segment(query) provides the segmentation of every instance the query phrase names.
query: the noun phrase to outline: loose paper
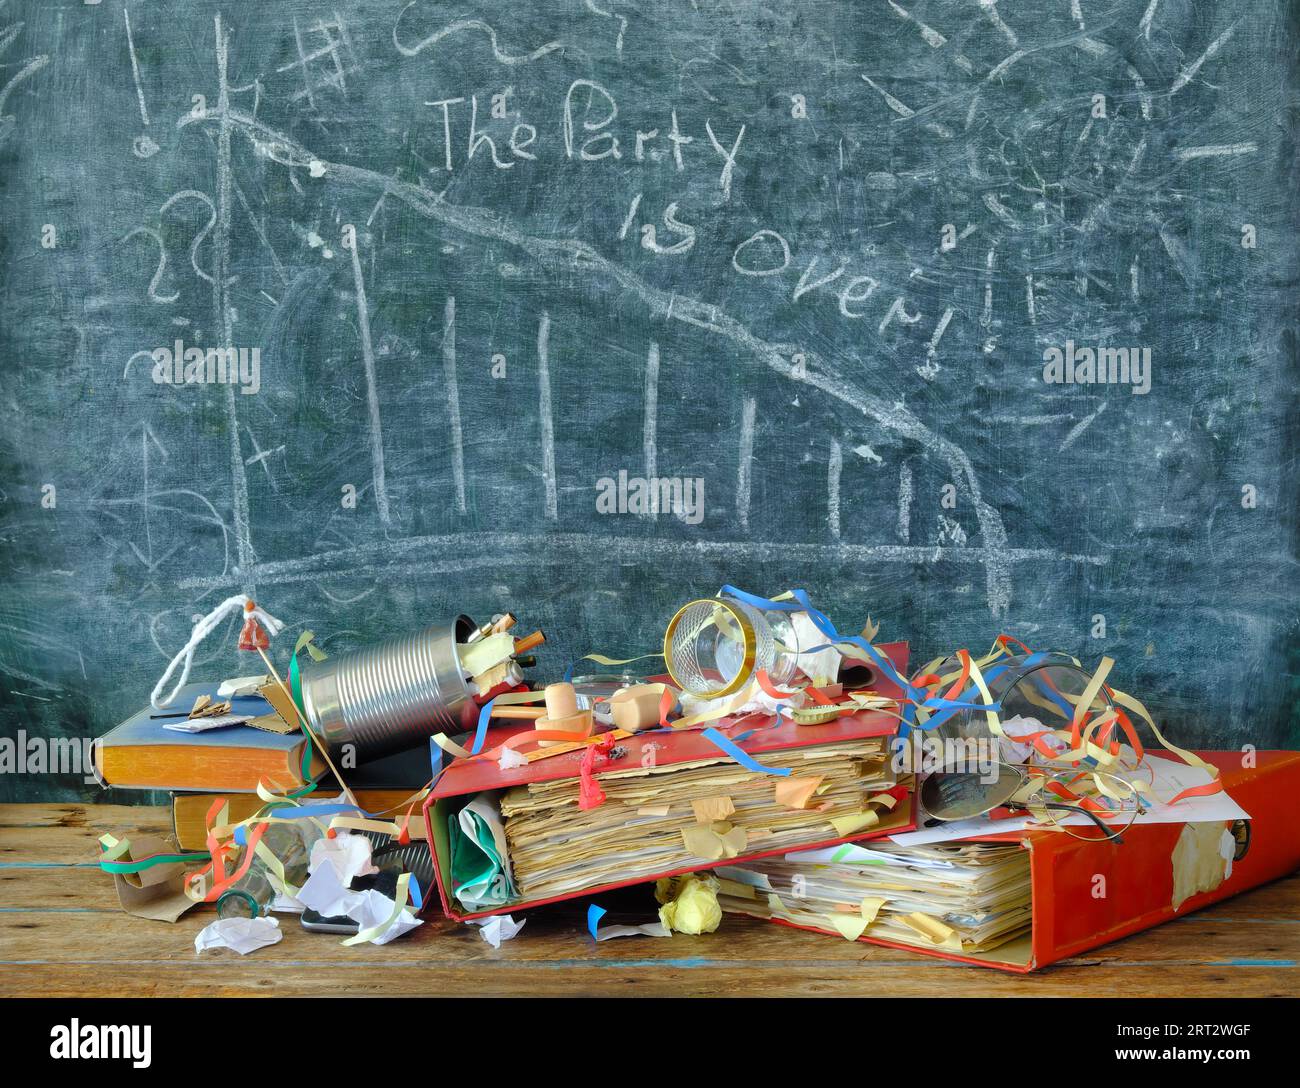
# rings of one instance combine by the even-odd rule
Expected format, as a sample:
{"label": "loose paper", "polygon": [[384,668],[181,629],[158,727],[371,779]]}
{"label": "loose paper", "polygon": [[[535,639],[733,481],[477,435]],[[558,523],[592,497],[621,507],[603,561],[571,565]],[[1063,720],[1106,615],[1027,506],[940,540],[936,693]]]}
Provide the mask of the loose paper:
{"label": "loose paper", "polygon": [[656,882],[655,895],[662,905],[659,912],[660,922],[670,930],[692,935],[714,932],[721,922],[722,913],[718,900],[720,882],[707,874],[687,874],[681,877],[663,878]]}
{"label": "loose paper", "polygon": [[[1180,824],[1194,822],[1233,821],[1250,817],[1224,790],[1210,795],[1188,797],[1172,805],[1156,801],[1147,805],[1145,811],[1137,815],[1135,824]],[[939,842],[955,841],[986,834],[1023,831],[1034,822],[1029,816],[995,820],[983,815],[969,820],[954,821],[891,836],[893,843],[910,846]],[[1150,752],[1147,761],[1152,773],[1151,793],[1157,797],[1172,797],[1185,788],[1209,783],[1213,779],[1204,769],[1184,764]],[[1070,814],[1056,819],[1059,824],[1094,826],[1086,816]]]}
{"label": "loose paper", "polygon": [[794,632],[796,664],[809,678],[825,678],[832,683],[838,678],[842,654],[833,646],[811,653],[801,649],[827,645],[826,633],[820,631],[807,612],[791,612],[789,619]]}
{"label": "loose paper", "polygon": [[279,942],[283,939],[277,919],[262,916],[255,918],[234,918],[218,919],[202,929],[195,938],[196,952],[220,948],[228,948],[242,955]]}
{"label": "loose paper", "polygon": [[[374,888],[350,894],[357,897],[346,912],[348,917],[358,922],[362,932],[380,925],[392,916],[396,906],[397,901]],[[384,945],[424,923],[404,907],[386,930],[371,939],[370,944]]]}
{"label": "loose paper", "polygon": [[879,816],[873,809],[855,814],[832,818],[831,822],[839,836],[843,837],[872,826],[879,822]]}
{"label": "loose paper", "polygon": [[599,928],[596,932],[595,938],[599,943],[612,938],[642,935],[654,937],[671,937],[671,932],[661,921],[634,926],[624,925],[612,925]]}
{"label": "loose paper", "polygon": [[513,939],[522,929],[526,923],[526,919],[516,922],[511,915],[497,915],[484,919],[471,919],[471,923],[481,927],[480,932],[481,937],[491,945],[494,949],[499,948],[503,941]]}
{"label": "loose paper", "polygon": [[696,857],[708,860],[716,860],[724,857],[724,849],[720,836],[709,827],[697,825],[692,827],[683,829],[681,833],[686,849]]}
{"label": "loose paper", "polygon": [[163,729],[176,732],[189,733],[196,733],[243,724],[249,721],[249,716],[233,713],[228,713],[214,716],[193,718],[163,723]]}
{"label": "loose paper", "polygon": [[340,881],[346,888],[356,876],[377,874],[379,870],[372,862],[371,857],[373,846],[370,840],[364,836],[343,830],[336,830],[335,838],[322,837],[312,844],[309,866],[309,872],[313,874],[324,864],[330,865],[335,871]]}
{"label": "loose paper", "polygon": [[222,681],[217,690],[217,696],[224,698],[235,696],[250,696],[258,694],[259,688],[269,682],[271,678],[265,674],[233,678]]}

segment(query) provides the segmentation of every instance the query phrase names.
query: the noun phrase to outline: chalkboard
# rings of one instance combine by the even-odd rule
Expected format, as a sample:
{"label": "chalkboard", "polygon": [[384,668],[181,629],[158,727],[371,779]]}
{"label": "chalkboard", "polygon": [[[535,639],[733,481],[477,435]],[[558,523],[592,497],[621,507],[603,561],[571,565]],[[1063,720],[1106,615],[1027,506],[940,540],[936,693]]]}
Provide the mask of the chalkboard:
{"label": "chalkboard", "polygon": [[[242,590],[289,624],[276,649],[306,626],[333,652],[465,612],[482,618],[507,608],[548,634],[537,675],[554,676],[583,652],[649,652],[676,606],[728,581],[761,593],[801,586],[846,630],[871,617],[921,659],[1011,633],[1034,647],[1116,659],[1114,682],[1144,698],[1182,744],[1292,746],[1297,742],[1295,16],[1269,0],[904,0],[556,2],[12,0],[0,10],[0,185],[3,189],[0,699],[4,736],[94,737],[139,706],[198,614]],[[96,792],[76,775],[3,773],[0,799],[74,798]],[[196,676],[248,673],[226,628],[197,655]],[[647,480],[667,502],[641,509]]]}

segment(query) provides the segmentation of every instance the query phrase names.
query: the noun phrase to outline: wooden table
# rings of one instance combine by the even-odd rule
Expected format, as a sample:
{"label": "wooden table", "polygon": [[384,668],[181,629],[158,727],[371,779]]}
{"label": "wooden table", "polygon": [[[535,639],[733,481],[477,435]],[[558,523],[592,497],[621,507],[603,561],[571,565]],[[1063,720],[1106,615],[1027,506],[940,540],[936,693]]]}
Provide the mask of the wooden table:
{"label": "wooden table", "polygon": [[170,818],[166,809],[45,804],[0,806],[0,995],[56,996],[381,995],[794,995],[1001,996],[1005,995],[1296,996],[1300,990],[1300,874],[1027,977],[1004,974],[727,915],[717,933],[700,937],[622,938],[595,944],[585,932],[585,901],[532,911],[521,934],[495,951],[470,927],[435,917],[411,935],[386,946],[341,947],[339,937],[305,932],[291,916],[282,916],[283,942],[242,957],[226,950],[196,955],[192,942],[199,927],[216,917],[208,907],[196,908],[174,925],[131,918],[119,909],[111,880],[93,862],[100,833],[167,832]]}

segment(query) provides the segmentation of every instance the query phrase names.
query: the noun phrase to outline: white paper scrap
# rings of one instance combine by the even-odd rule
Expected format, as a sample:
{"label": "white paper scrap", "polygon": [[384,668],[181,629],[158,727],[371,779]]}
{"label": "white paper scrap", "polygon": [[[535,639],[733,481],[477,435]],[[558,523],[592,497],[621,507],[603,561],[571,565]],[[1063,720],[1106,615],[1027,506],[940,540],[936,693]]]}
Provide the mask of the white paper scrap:
{"label": "white paper scrap", "polygon": [[355,877],[376,874],[380,870],[372,864],[371,856],[373,847],[371,841],[364,836],[339,829],[333,839],[322,837],[312,845],[308,871],[314,874],[324,861],[334,868],[342,884],[347,888]]}
{"label": "white paper scrap", "polygon": [[242,955],[279,942],[284,938],[277,919],[264,916],[255,918],[232,918],[218,919],[202,929],[195,937],[196,953],[211,949],[228,948]]}
{"label": "white paper scrap", "polygon": [[182,719],[172,722],[163,723],[163,729],[176,732],[189,733],[196,733],[243,724],[251,719],[248,715],[230,713],[222,715],[189,719]]}
{"label": "white paper scrap", "polygon": [[514,938],[522,929],[526,923],[526,919],[516,922],[511,915],[495,915],[488,918],[469,920],[472,924],[480,926],[480,936],[495,949],[500,947],[503,942]]}
{"label": "white paper scrap", "polygon": [[222,698],[227,698],[233,696],[250,696],[258,694],[260,688],[271,680],[265,673],[260,675],[240,677],[223,680],[217,690],[217,695]]}
{"label": "white paper scrap", "polygon": [[[361,931],[380,925],[392,915],[397,901],[374,888],[353,894],[356,898],[346,913],[348,917],[358,922]],[[424,923],[404,907],[388,928],[369,942],[378,945],[385,944]]]}

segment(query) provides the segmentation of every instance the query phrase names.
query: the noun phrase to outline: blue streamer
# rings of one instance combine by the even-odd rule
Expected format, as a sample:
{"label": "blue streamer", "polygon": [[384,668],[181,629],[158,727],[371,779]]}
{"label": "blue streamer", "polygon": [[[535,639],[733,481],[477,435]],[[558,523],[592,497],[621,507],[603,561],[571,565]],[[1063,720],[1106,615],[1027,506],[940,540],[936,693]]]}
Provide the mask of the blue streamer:
{"label": "blue streamer", "polygon": [[423,895],[418,880],[412,872],[409,879],[408,893],[411,903],[418,912],[423,906]]}
{"label": "blue streamer", "polygon": [[[844,636],[839,633],[830,619],[812,605],[805,589],[791,590],[791,600],[776,601],[746,592],[730,585],[724,585],[718,594],[732,597],[757,609],[787,612],[806,612],[819,631],[828,638],[828,642],[803,652],[813,653],[830,648],[839,643],[846,643],[861,649],[878,671],[901,688],[905,694],[898,737],[906,738],[914,727],[927,731],[935,728],[960,711],[1001,712],[1001,704],[975,700],[982,695],[975,684],[957,700],[948,700],[936,695],[928,697],[924,690],[915,687],[897,671],[892,662],[861,636]],[[934,712],[925,723],[918,723],[915,713],[919,707]],[[994,666],[985,672],[986,679],[993,680],[1006,666]],[[1045,658],[1047,654],[1037,653],[1026,659],[1026,664],[1033,664]]]}
{"label": "blue streamer", "polygon": [[[364,818],[375,819],[380,818],[355,805],[341,803],[333,804],[277,808],[274,815],[280,819],[295,819],[334,816],[342,813],[359,814]],[[234,837],[237,844],[246,847],[248,840],[246,826],[242,825],[235,828]]]}
{"label": "blue streamer", "polygon": [[709,728],[702,731],[702,736],[708,740],[742,766],[751,771],[779,776],[789,776],[792,772],[790,768],[778,769],[770,768],[760,763],[728,738],[714,728]]}
{"label": "blue streamer", "polygon": [[431,775],[432,779],[436,780],[441,773],[443,758],[443,750],[437,742],[435,738],[431,736],[429,740]]}
{"label": "blue streamer", "polygon": [[607,912],[602,908],[593,902],[588,906],[587,923],[589,932],[594,940],[597,938],[597,928],[601,919]]}
{"label": "blue streamer", "polygon": [[842,636],[828,617],[813,606],[804,589],[791,590],[792,600],[776,601],[745,592],[727,584],[719,591],[721,595],[731,596],[760,610],[771,610],[787,612],[806,612],[819,631],[828,638],[829,643],[818,650],[839,643],[848,643],[861,649],[880,672],[899,686],[906,693],[900,735],[907,735],[915,719],[915,704],[924,702],[924,695],[899,674],[893,664],[861,636]]}
{"label": "blue streamer", "polygon": [[471,755],[476,755],[481,751],[485,738],[492,709],[497,699],[493,698],[481,708],[474,740],[470,751]]}

